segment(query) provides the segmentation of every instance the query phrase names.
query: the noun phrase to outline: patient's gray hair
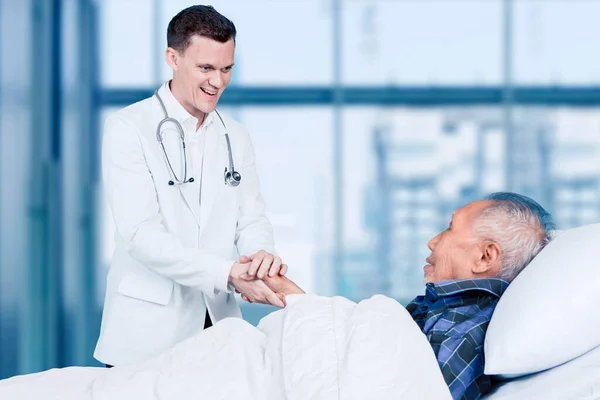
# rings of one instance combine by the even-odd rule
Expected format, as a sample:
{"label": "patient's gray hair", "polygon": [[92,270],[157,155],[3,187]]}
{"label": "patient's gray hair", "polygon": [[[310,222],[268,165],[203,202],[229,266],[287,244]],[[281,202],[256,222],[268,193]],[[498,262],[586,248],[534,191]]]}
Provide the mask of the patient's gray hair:
{"label": "patient's gray hair", "polygon": [[551,215],[540,205],[528,197],[514,193],[504,192],[499,192],[486,197],[486,200],[491,200],[492,204],[481,211],[475,224],[475,235],[480,238],[490,240],[498,244],[501,249],[501,265],[498,277],[511,282],[531,261],[552,239],[552,232],[555,228]]}

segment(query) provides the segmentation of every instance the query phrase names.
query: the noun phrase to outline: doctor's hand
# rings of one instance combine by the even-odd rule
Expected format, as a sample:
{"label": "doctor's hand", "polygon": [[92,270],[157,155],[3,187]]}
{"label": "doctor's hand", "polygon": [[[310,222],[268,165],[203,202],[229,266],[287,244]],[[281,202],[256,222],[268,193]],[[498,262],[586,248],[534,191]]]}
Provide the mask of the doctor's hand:
{"label": "doctor's hand", "polygon": [[270,304],[274,306],[281,307],[285,307],[282,294],[277,294],[273,291],[261,280],[256,279],[252,280],[248,277],[247,272],[250,266],[250,263],[234,263],[230,273],[229,281],[234,287],[237,292],[242,293],[244,300],[254,303]]}
{"label": "doctor's hand", "polygon": [[264,250],[261,250],[250,256],[240,256],[240,263],[245,263],[252,262],[247,273],[249,279],[262,279],[266,276],[270,276],[285,275],[288,268],[286,264],[282,264],[282,259]]}

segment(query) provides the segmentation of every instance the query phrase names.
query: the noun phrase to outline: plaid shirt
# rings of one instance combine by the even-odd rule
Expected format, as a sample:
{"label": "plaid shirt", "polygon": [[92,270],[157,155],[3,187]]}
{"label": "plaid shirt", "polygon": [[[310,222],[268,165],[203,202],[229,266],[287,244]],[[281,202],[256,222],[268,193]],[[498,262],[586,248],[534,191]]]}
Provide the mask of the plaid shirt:
{"label": "plaid shirt", "polygon": [[484,375],[484,359],[483,348],[485,334],[494,309],[501,295],[508,286],[508,281],[496,278],[474,279],[452,280],[427,284],[425,296],[418,296],[406,307],[431,344],[446,382],[454,399],[470,400],[479,398],[491,389],[491,380],[489,376]]}

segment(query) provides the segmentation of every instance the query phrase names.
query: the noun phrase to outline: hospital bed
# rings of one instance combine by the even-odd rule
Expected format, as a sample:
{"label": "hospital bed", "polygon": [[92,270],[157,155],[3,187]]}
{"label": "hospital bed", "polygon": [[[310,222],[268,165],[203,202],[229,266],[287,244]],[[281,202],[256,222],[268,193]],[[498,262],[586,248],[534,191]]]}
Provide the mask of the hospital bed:
{"label": "hospital bed", "polygon": [[[346,299],[307,295],[288,299],[288,307],[263,319],[257,329],[239,319],[225,320],[143,365],[110,369],[73,367],[62,370],[54,370],[0,381],[0,399],[27,400],[55,398],[84,400],[177,399],[197,398],[197,393],[216,399],[234,398],[278,400],[288,398],[324,400],[401,399],[447,400],[449,393],[429,344],[404,307],[391,299],[379,295],[356,304]],[[598,259],[600,223],[561,232],[509,286],[499,301],[489,325],[484,346],[486,374],[493,376],[495,385],[482,400],[585,400],[600,399],[600,263]]]}

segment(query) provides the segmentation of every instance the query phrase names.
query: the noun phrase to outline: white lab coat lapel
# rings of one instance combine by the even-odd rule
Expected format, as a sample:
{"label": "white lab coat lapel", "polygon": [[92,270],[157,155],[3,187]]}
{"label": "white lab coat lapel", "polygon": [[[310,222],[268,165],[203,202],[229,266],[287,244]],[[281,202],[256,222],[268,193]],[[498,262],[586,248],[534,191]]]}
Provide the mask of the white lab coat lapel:
{"label": "white lab coat lapel", "polygon": [[[187,205],[192,213],[197,224],[201,227],[201,216],[199,198],[200,185],[200,181],[199,177],[194,177],[194,182],[189,182],[180,186],[180,190],[183,197]],[[202,159],[197,161],[202,162]],[[189,173],[188,171],[188,176],[190,176]]]}
{"label": "white lab coat lapel", "polygon": [[[168,159],[178,179],[184,179],[184,158],[181,141],[179,133],[172,122],[163,124],[162,129],[163,144],[168,155]],[[178,188],[185,202],[193,215],[196,222],[199,226],[200,222],[199,197],[198,196],[200,183],[198,177],[194,177],[194,182],[190,183],[180,184],[176,182],[175,184]],[[191,159],[192,155],[187,147],[186,149],[187,163],[187,177],[193,176],[191,169]],[[166,158],[163,158],[165,168],[168,172],[169,179],[175,181]],[[163,156],[161,148],[161,157]]]}
{"label": "white lab coat lapel", "polygon": [[[187,178],[194,177],[194,182],[190,182],[183,184],[175,183],[177,186],[185,202],[189,208],[197,224],[200,225],[200,210],[199,199],[200,177],[193,176],[192,169],[192,163],[202,162],[202,160],[194,160],[190,159],[195,156],[190,151],[190,147],[186,148],[187,166]],[[184,179],[184,156],[180,137],[178,132],[172,123],[167,123],[163,125],[163,139],[166,151],[167,151],[171,165],[177,175],[178,179]],[[169,168],[167,163],[165,159],[165,167]]]}
{"label": "white lab coat lapel", "polygon": [[202,170],[202,176],[200,202],[201,213],[200,224],[201,233],[205,230],[213,208],[214,203],[224,184],[224,173],[225,163],[221,160],[225,160],[227,156],[223,131],[219,125],[219,122],[215,121],[213,126],[206,131],[207,136],[205,141],[204,160]]}

